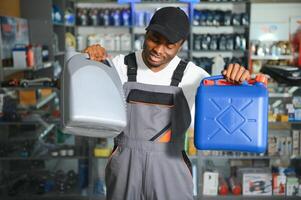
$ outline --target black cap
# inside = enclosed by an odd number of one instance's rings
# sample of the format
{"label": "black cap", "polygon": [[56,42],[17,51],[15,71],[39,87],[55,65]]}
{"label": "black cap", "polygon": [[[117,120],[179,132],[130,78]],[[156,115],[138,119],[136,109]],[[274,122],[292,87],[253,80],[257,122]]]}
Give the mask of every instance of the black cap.
{"label": "black cap", "polygon": [[171,43],[175,43],[182,39],[186,40],[189,34],[189,21],[188,17],[185,12],[178,7],[163,7],[155,12],[149,23],[148,27],[145,29],[148,31],[153,31],[157,32],[162,35]]}

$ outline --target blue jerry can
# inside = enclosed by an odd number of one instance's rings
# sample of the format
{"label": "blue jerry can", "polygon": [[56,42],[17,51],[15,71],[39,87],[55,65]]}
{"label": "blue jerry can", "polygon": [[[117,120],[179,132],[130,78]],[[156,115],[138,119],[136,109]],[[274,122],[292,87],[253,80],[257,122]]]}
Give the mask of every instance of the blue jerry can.
{"label": "blue jerry can", "polygon": [[222,76],[214,76],[203,79],[197,91],[196,99],[195,124],[195,135],[194,140],[196,148],[202,150],[220,150],[239,151],[261,153],[266,151],[267,145],[268,121],[268,91],[266,87],[267,81],[266,77],[263,75],[258,75],[256,78],[239,85],[234,85],[224,80]]}

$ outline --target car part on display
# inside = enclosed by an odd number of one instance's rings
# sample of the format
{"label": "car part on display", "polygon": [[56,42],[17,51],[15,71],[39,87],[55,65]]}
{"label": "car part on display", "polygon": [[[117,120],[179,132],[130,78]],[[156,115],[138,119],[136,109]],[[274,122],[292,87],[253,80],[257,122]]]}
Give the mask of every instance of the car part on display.
{"label": "car part on display", "polygon": [[64,17],[64,15],[60,8],[56,5],[53,5],[52,8],[52,21],[55,23],[63,23],[64,19],[63,15]]}
{"label": "car part on display", "polygon": [[231,50],[229,51],[236,50],[242,50],[242,51],[246,50],[247,46],[246,41],[247,43],[246,37],[242,34],[227,34],[229,35],[220,34],[216,35],[212,34],[203,34],[199,35],[194,33],[193,38],[194,38],[193,45],[194,50],[198,51],[201,50],[209,50],[213,51],[218,50]]}
{"label": "car part on display", "polygon": [[108,137],[117,136],[126,127],[126,105],[122,83],[115,68],[111,62],[105,64],[87,59],[87,55],[74,52],[75,54],[69,53],[70,57],[68,58],[62,74],[61,101],[62,112],[61,117],[63,132],[78,135],[94,137]]}
{"label": "car part on display", "polygon": [[264,75],[257,75],[255,79],[252,79],[239,85],[233,85],[233,83],[228,82],[221,76],[214,76],[203,79],[197,91],[196,101],[195,130],[195,146],[201,150],[219,150],[240,151],[261,153],[266,151],[267,143],[268,115],[268,100],[267,79]]}
{"label": "car part on display", "polygon": [[64,16],[65,20],[65,24],[68,25],[75,25],[75,15],[73,9],[69,7],[69,8],[66,9],[65,12]]}
{"label": "car part on display", "polygon": [[217,45],[218,41],[218,37],[215,35],[213,35],[209,46],[209,49],[214,51],[218,49],[218,43]]}
{"label": "car part on display", "polygon": [[98,11],[95,7],[94,9],[90,9],[88,12],[88,25],[96,26],[99,25]]}
{"label": "car part on display", "polygon": [[226,50],[226,46],[227,40],[225,35],[221,35],[219,40],[219,44],[218,47],[219,45],[219,50]]}
{"label": "car part on display", "polygon": [[6,81],[2,81],[0,84],[1,87],[25,87],[23,88],[31,87],[35,87],[39,86],[46,87],[57,87],[57,81],[49,78],[39,78],[35,79],[31,79],[33,80],[25,79],[21,79],[19,80],[15,79]]}
{"label": "car part on display", "polygon": [[17,107],[18,103],[17,100],[9,96],[4,96],[3,100],[3,107],[2,109],[3,115],[2,117],[3,121],[18,121],[20,120],[20,116],[17,111]]}
{"label": "car part on display", "polygon": [[245,26],[249,25],[249,19],[248,14],[244,13],[233,13],[230,11],[215,10],[201,9],[203,10],[198,9],[194,9],[193,14],[193,18],[192,22],[194,26],[218,26],[222,25],[225,26],[232,26],[230,25],[237,26]]}
{"label": "car part on display", "polygon": [[76,21],[77,25],[85,26],[88,25],[87,10],[87,9],[78,8],[76,14]]}
{"label": "car part on display", "polygon": [[87,26],[130,26],[131,24],[131,16],[130,9],[128,8],[121,8],[123,9],[117,8],[78,8],[76,11],[76,16],[77,20],[76,21],[77,25]]}
{"label": "car part on display", "polygon": [[74,35],[70,32],[66,32],[65,35],[65,41],[66,49],[70,47],[75,49],[76,47],[76,40]]}
{"label": "car part on display", "polygon": [[228,179],[228,180],[230,188],[231,191],[233,195],[241,195],[242,191],[241,183],[240,183],[236,177],[232,176]]}
{"label": "car part on display", "polygon": [[241,16],[241,25],[246,26],[250,25],[249,24],[249,15],[246,13],[242,13]]}
{"label": "car part on display", "polygon": [[292,66],[274,66],[268,65],[261,68],[261,72],[267,74],[273,78],[273,79],[279,83],[283,83],[291,86],[295,85],[296,86],[300,86],[301,84],[301,68],[296,67]]}

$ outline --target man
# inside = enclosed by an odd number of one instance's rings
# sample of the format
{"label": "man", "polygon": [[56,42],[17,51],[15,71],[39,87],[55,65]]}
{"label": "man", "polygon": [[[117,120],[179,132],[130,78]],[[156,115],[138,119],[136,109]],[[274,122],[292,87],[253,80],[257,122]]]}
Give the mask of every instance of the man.
{"label": "man", "polygon": [[[201,80],[209,75],[201,68],[192,63],[181,60],[177,55],[189,33],[189,21],[187,15],[180,8],[166,7],[158,10],[152,18],[147,28],[143,50],[132,53],[126,56],[122,55],[117,56],[112,60],[124,85],[124,90],[127,102],[127,111],[128,123],[126,129],[115,139],[116,147],[108,161],[106,169],[107,200],[193,200],[192,191],[193,185],[189,159],[183,150],[184,146],[184,135],[191,122],[190,110],[193,104],[197,88]],[[223,74],[227,80],[238,83],[250,78],[249,72],[243,67],[237,64],[230,64]],[[92,60],[103,61],[107,56],[104,48],[99,45],[92,45],[85,50]]]}

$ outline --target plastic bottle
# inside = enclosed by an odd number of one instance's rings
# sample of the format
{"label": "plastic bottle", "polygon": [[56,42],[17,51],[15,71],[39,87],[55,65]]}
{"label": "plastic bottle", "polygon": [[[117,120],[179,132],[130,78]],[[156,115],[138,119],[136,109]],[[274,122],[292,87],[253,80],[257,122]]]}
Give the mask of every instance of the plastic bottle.
{"label": "plastic bottle", "polygon": [[219,195],[227,195],[229,191],[229,188],[227,183],[224,177],[219,176],[219,184],[218,191]]}
{"label": "plastic bottle", "polygon": [[31,45],[30,44],[27,48],[26,57],[27,63],[27,67],[31,68],[34,67],[35,63],[34,56],[34,52]]}
{"label": "plastic bottle", "polygon": [[233,195],[241,195],[241,189],[242,191],[241,185],[238,181],[237,178],[236,178],[232,176],[232,177],[229,178],[229,183],[230,189]]}

